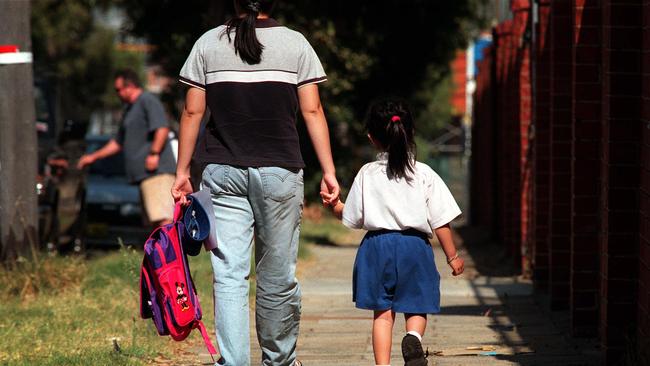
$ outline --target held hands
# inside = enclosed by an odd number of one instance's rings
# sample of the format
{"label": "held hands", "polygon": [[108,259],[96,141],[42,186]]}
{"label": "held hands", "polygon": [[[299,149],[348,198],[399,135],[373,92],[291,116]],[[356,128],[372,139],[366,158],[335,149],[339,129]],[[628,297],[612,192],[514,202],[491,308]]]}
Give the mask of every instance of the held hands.
{"label": "held hands", "polygon": [[457,276],[463,273],[464,271],[464,260],[458,256],[458,253],[447,260],[448,265],[452,268],[452,274],[453,276]]}
{"label": "held hands", "polygon": [[337,180],[334,174],[324,174],[322,180],[321,179],[320,193],[323,205],[326,206],[331,206],[335,205],[339,200],[340,192],[340,188]]}

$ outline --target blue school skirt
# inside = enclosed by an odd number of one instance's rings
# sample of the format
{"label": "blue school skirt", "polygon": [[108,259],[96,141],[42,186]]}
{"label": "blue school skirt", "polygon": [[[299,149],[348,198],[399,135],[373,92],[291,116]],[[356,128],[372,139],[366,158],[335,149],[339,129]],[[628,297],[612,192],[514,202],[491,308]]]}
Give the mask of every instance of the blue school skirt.
{"label": "blue school skirt", "polygon": [[440,277],[435,264],[432,248],[425,233],[414,230],[398,231],[380,230],[368,232],[361,243],[356,256],[353,273],[353,300],[357,308],[373,310],[384,310],[391,309],[396,312],[401,313],[432,314],[440,312]]}

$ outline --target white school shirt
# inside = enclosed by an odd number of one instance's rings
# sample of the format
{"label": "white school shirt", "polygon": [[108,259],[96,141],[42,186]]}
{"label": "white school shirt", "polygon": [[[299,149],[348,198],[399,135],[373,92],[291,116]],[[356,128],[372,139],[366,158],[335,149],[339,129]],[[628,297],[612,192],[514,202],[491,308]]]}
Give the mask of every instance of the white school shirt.
{"label": "white school shirt", "polygon": [[387,173],[387,153],[377,155],[377,160],[363,166],[356,176],[347,198],[342,216],[342,221],[345,226],[356,229],[375,230],[398,230],[415,229],[427,234],[431,239],[434,230],[448,223],[462,213],[444,181],[427,165],[419,162],[415,162],[414,173],[410,181],[403,179],[389,179]]}

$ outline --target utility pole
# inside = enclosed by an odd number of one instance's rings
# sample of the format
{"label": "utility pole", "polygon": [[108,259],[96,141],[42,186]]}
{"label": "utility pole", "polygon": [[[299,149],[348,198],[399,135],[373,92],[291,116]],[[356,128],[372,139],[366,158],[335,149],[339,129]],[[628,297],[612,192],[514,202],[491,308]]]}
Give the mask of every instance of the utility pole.
{"label": "utility pole", "polygon": [[[35,121],[31,48],[30,1],[24,0],[0,0],[0,49],[5,53],[0,53],[0,262],[11,267],[19,257],[27,257],[38,240],[38,213],[36,187],[37,159],[38,151]],[[20,52],[12,51],[16,47]]]}

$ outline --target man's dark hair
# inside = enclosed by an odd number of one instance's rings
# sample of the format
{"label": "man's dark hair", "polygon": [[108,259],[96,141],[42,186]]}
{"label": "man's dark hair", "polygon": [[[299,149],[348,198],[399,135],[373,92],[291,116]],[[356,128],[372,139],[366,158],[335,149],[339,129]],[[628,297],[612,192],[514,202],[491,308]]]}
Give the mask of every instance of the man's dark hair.
{"label": "man's dark hair", "polygon": [[115,79],[122,78],[125,84],[128,83],[134,86],[138,87],[142,87],[138,73],[137,73],[132,69],[121,69],[116,72],[114,76]]}

